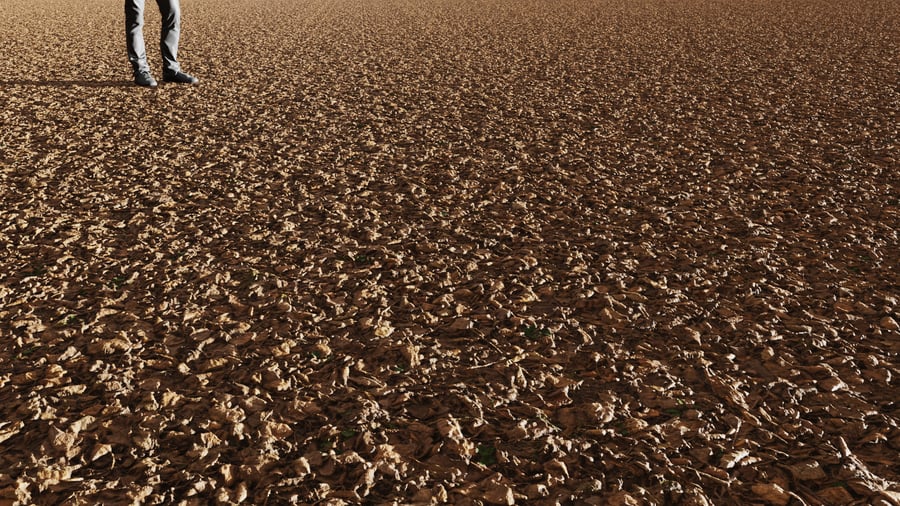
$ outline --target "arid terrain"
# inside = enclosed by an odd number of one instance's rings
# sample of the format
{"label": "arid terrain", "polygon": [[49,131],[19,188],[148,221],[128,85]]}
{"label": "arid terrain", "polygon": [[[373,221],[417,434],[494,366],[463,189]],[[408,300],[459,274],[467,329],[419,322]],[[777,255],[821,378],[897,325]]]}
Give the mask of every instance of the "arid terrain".
{"label": "arid terrain", "polygon": [[[260,504],[900,505],[900,48],[900,2],[892,0],[183,0],[182,64],[201,84],[135,88],[125,53],[122,0],[0,0],[0,505]],[[160,79],[158,9],[148,0],[145,34],[154,74]]]}

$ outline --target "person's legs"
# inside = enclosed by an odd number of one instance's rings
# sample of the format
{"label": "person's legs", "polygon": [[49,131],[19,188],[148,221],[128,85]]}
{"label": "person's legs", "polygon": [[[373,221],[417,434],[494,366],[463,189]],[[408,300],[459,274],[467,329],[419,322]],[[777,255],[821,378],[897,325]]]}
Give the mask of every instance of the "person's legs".
{"label": "person's legs", "polygon": [[163,69],[164,73],[173,73],[181,70],[177,60],[178,46],[180,35],[180,9],[179,0],[157,0],[162,19],[162,24],[160,46],[163,62]]}
{"label": "person's legs", "polygon": [[162,17],[162,25],[160,45],[163,62],[163,81],[186,84],[196,84],[199,80],[193,76],[182,71],[177,59],[180,34],[180,9],[179,0],[156,0]]}
{"label": "person's legs", "polygon": [[129,62],[131,63],[134,72],[145,71],[149,71],[142,29],[144,24],[144,0],[125,0],[125,22],[126,42]]}

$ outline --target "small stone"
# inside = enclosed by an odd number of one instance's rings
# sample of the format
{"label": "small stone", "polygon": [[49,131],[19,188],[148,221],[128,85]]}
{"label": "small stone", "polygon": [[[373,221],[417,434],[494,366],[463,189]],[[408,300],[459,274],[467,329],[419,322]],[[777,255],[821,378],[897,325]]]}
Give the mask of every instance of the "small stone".
{"label": "small stone", "polygon": [[791,496],[780,486],[774,483],[761,483],[752,485],[752,491],[769,504],[772,504],[778,506],[785,506],[789,503]]}
{"label": "small stone", "polygon": [[816,495],[821,501],[828,505],[844,505],[852,503],[854,499],[853,498],[847,489],[841,486],[837,486],[831,487],[819,491]]}
{"label": "small stone", "polygon": [[626,492],[622,491],[608,498],[608,506],[636,506],[641,503],[631,495]]}
{"label": "small stone", "polygon": [[829,377],[829,378],[822,380],[818,382],[819,389],[825,392],[835,392],[841,390],[846,389],[847,384],[843,382],[840,378],[836,377]]}
{"label": "small stone", "polygon": [[381,338],[385,338],[389,336],[393,333],[395,329],[387,322],[380,322],[375,328],[374,333],[377,337]]}
{"label": "small stone", "polygon": [[893,330],[895,331],[900,330],[900,324],[890,316],[885,316],[880,320],[879,325],[884,329],[889,330]]}
{"label": "small stone", "polygon": [[456,331],[466,330],[473,327],[472,321],[467,318],[458,318],[451,324],[450,329]]}
{"label": "small stone", "polygon": [[802,481],[813,481],[826,478],[826,474],[822,469],[819,463],[815,461],[809,461],[796,464],[788,467],[788,469],[795,479]]}
{"label": "small stone", "polygon": [[525,494],[528,499],[536,499],[540,498],[547,497],[550,493],[546,485],[542,484],[532,484],[527,486],[525,490]]}
{"label": "small stone", "polygon": [[489,504],[504,505],[511,505],[515,504],[515,497],[513,491],[510,487],[501,484],[497,484],[484,490],[482,497],[485,502]]}

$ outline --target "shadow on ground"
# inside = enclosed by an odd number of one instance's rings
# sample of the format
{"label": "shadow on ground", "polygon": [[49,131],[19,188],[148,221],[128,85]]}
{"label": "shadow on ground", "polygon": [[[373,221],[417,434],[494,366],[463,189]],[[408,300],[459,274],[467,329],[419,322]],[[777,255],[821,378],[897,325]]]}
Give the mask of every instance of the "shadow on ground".
{"label": "shadow on ground", "polygon": [[45,87],[66,88],[81,87],[100,88],[127,87],[135,85],[129,80],[122,80],[118,81],[106,80],[102,81],[82,80],[6,80],[0,82],[0,87],[19,86],[34,86]]}

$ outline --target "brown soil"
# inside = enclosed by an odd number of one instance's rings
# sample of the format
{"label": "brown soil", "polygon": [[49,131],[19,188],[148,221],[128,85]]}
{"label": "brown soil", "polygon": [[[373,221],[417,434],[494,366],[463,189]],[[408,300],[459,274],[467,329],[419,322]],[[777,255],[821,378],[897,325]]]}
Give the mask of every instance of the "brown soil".
{"label": "brown soil", "polygon": [[[414,503],[495,504],[900,504],[900,338],[900,189],[898,185],[900,3],[893,0],[309,0],[183,0],[182,66],[202,80],[198,86],[133,87],[125,55],[121,0],[1,0],[0,22],[0,504]],[[157,77],[158,12],[149,1],[146,34]]]}

